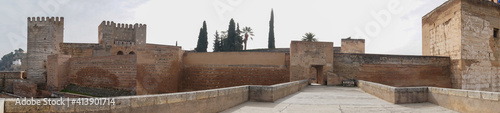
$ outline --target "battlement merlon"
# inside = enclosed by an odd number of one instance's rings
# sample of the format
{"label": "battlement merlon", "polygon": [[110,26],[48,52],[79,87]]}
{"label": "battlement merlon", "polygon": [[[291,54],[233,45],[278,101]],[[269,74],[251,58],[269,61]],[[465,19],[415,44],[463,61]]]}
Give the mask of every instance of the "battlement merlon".
{"label": "battlement merlon", "polygon": [[102,44],[106,45],[110,45],[116,40],[121,41],[126,40],[133,41],[138,45],[145,45],[146,43],[146,31],[147,25],[145,24],[138,23],[132,24],[116,23],[112,21],[103,21],[99,26],[99,43]]}
{"label": "battlement merlon", "polygon": [[133,24],[117,23],[116,23],[112,21],[102,21],[100,25],[99,24],[99,28],[105,28],[103,27],[118,29],[144,29],[146,28],[146,24],[137,23]]}
{"label": "battlement merlon", "polygon": [[27,19],[27,23],[30,24],[45,23],[60,24],[64,24],[64,17],[28,17]]}

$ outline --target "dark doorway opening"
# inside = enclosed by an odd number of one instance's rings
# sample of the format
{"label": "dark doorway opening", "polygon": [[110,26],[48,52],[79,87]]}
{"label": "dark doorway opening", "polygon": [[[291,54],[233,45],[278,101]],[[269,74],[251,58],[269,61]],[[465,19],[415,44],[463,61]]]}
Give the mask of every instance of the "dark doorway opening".
{"label": "dark doorway opening", "polygon": [[326,79],[323,74],[323,65],[312,65],[311,68],[310,73],[311,71],[310,78],[311,78],[310,81],[311,85],[326,85]]}
{"label": "dark doorway opening", "polygon": [[123,55],[125,54],[121,51],[118,51],[117,55]]}

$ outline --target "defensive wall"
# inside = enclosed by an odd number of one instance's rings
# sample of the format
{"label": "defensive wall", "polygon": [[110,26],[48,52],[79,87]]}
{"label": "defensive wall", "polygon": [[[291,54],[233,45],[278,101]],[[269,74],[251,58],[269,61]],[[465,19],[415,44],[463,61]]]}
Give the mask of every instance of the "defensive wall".
{"label": "defensive wall", "polygon": [[137,50],[137,75],[136,79],[137,83],[137,95],[152,94],[167,93],[178,92],[182,73],[182,56],[185,52],[180,48],[182,47],[148,44],[143,47],[139,47]]}
{"label": "defensive wall", "polygon": [[[173,112],[188,113],[199,112],[214,113],[222,111],[247,101],[261,101],[272,102],[278,99],[299,91],[303,88],[307,86],[307,80],[302,80],[269,86],[262,86],[248,85],[206,90],[187,92],[147,95],[114,97],[115,105],[110,105],[106,104],[102,105],[68,105],[64,106],[56,105],[43,105],[43,99],[33,99],[42,101],[42,105],[15,105],[17,99],[15,98],[0,99],[0,103],[5,113],[22,112],[114,112],[125,113],[148,112]],[[75,100],[75,98],[70,98],[69,101]],[[51,98],[55,100],[59,98]]]}
{"label": "defensive wall", "polygon": [[477,91],[471,90],[455,89],[432,87],[395,87],[391,86],[367,81],[359,80],[357,85],[364,91],[375,96],[392,103],[399,104],[414,103],[429,102],[446,108],[460,112],[473,113],[471,112],[492,113],[497,113],[500,109],[498,106],[500,106],[500,93],[498,92]]}
{"label": "defensive wall", "polygon": [[371,81],[379,83],[386,84],[393,86],[401,87],[424,86],[447,87],[451,87],[450,72],[450,59],[447,57],[425,56],[413,56],[391,55],[360,54],[342,53],[335,53],[334,58],[334,72],[339,78],[331,80],[338,80],[337,83],[346,80],[353,79]]}
{"label": "defensive wall", "polygon": [[135,92],[136,80],[135,81],[137,71],[136,64],[136,55],[121,55],[119,56],[113,56],[93,57],[71,58],[69,62],[68,81],[72,84],[88,87],[100,87],[118,89],[126,90]]}
{"label": "defensive wall", "polygon": [[287,82],[289,81],[289,65],[285,62],[288,62],[286,53],[260,52],[222,52],[218,53],[185,53],[183,57],[183,65],[182,90],[187,91],[209,89],[243,85],[270,85]]}
{"label": "defensive wall", "polygon": [[[303,42],[293,41],[289,52],[223,52],[207,53],[185,52],[180,47],[172,46],[149,44],[137,47],[133,55],[90,56],[78,54],[79,58],[68,55],[49,55],[48,71],[48,84],[47,89],[57,91],[61,90],[69,84],[93,88],[108,88],[128,91],[140,95],[151,94],[172,93],[182,91],[193,91],[245,85],[272,85],[300,79],[310,79],[309,83],[316,83],[330,85],[341,85],[343,80],[359,79],[379,82],[397,86],[426,86],[451,87],[449,65],[450,67],[449,57],[414,56],[381,55],[340,53],[334,55],[333,42]],[[88,44],[67,44],[78,47],[92,47]],[[94,90],[98,92],[102,90]]]}

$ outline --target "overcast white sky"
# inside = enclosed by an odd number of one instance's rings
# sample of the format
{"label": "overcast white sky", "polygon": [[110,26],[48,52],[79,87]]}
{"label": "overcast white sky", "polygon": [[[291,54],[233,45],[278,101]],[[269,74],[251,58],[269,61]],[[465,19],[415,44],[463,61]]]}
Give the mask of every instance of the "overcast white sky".
{"label": "overcast white sky", "polygon": [[254,40],[249,40],[248,49],[259,48],[267,48],[270,12],[274,8],[276,48],[288,48],[291,40],[299,40],[307,32],[315,33],[317,38],[321,41],[334,42],[334,46],[340,46],[340,39],[349,37],[366,39],[366,52],[380,54],[398,54],[421,55],[421,17],[447,0],[150,0],[146,1],[132,0],[28,0],[0,0],[0,38],[0,56],[19,48],[26,50],[27,36],[27,17],[40,16],[61,16],[65,18],[64,42],[79,43],[97,43],[98,37],[98,25],[104,20],[113,21],[119,23],[140,23],[147,24],[147,43],[175,45],[176,41],[187,51],[195,48],[199,31],[203,21],[207,21],[209,40],[209,51],[212,51],[212,47],[215,31],[227,30],[230,18],[234,18],[235,22],[239,23],[241,28],[245,26],[252,27],[255,33]]}

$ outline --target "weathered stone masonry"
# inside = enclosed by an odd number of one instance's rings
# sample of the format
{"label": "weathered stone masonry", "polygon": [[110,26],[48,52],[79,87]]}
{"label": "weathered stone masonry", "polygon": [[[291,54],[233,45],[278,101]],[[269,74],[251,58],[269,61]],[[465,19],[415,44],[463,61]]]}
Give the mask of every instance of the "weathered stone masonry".
{"label": "weathered stone masonry", "polygon": [[500,27],[500,5],[496,3],[484,0],[449,0],[422,18],[423,24],[423,39],[423,54],[435,56],[449,56],[451,59],[451,67],[453,87],[457,88],[473,90],[494,91],[500,91],[500,63],[500,43],[498,31]]}

